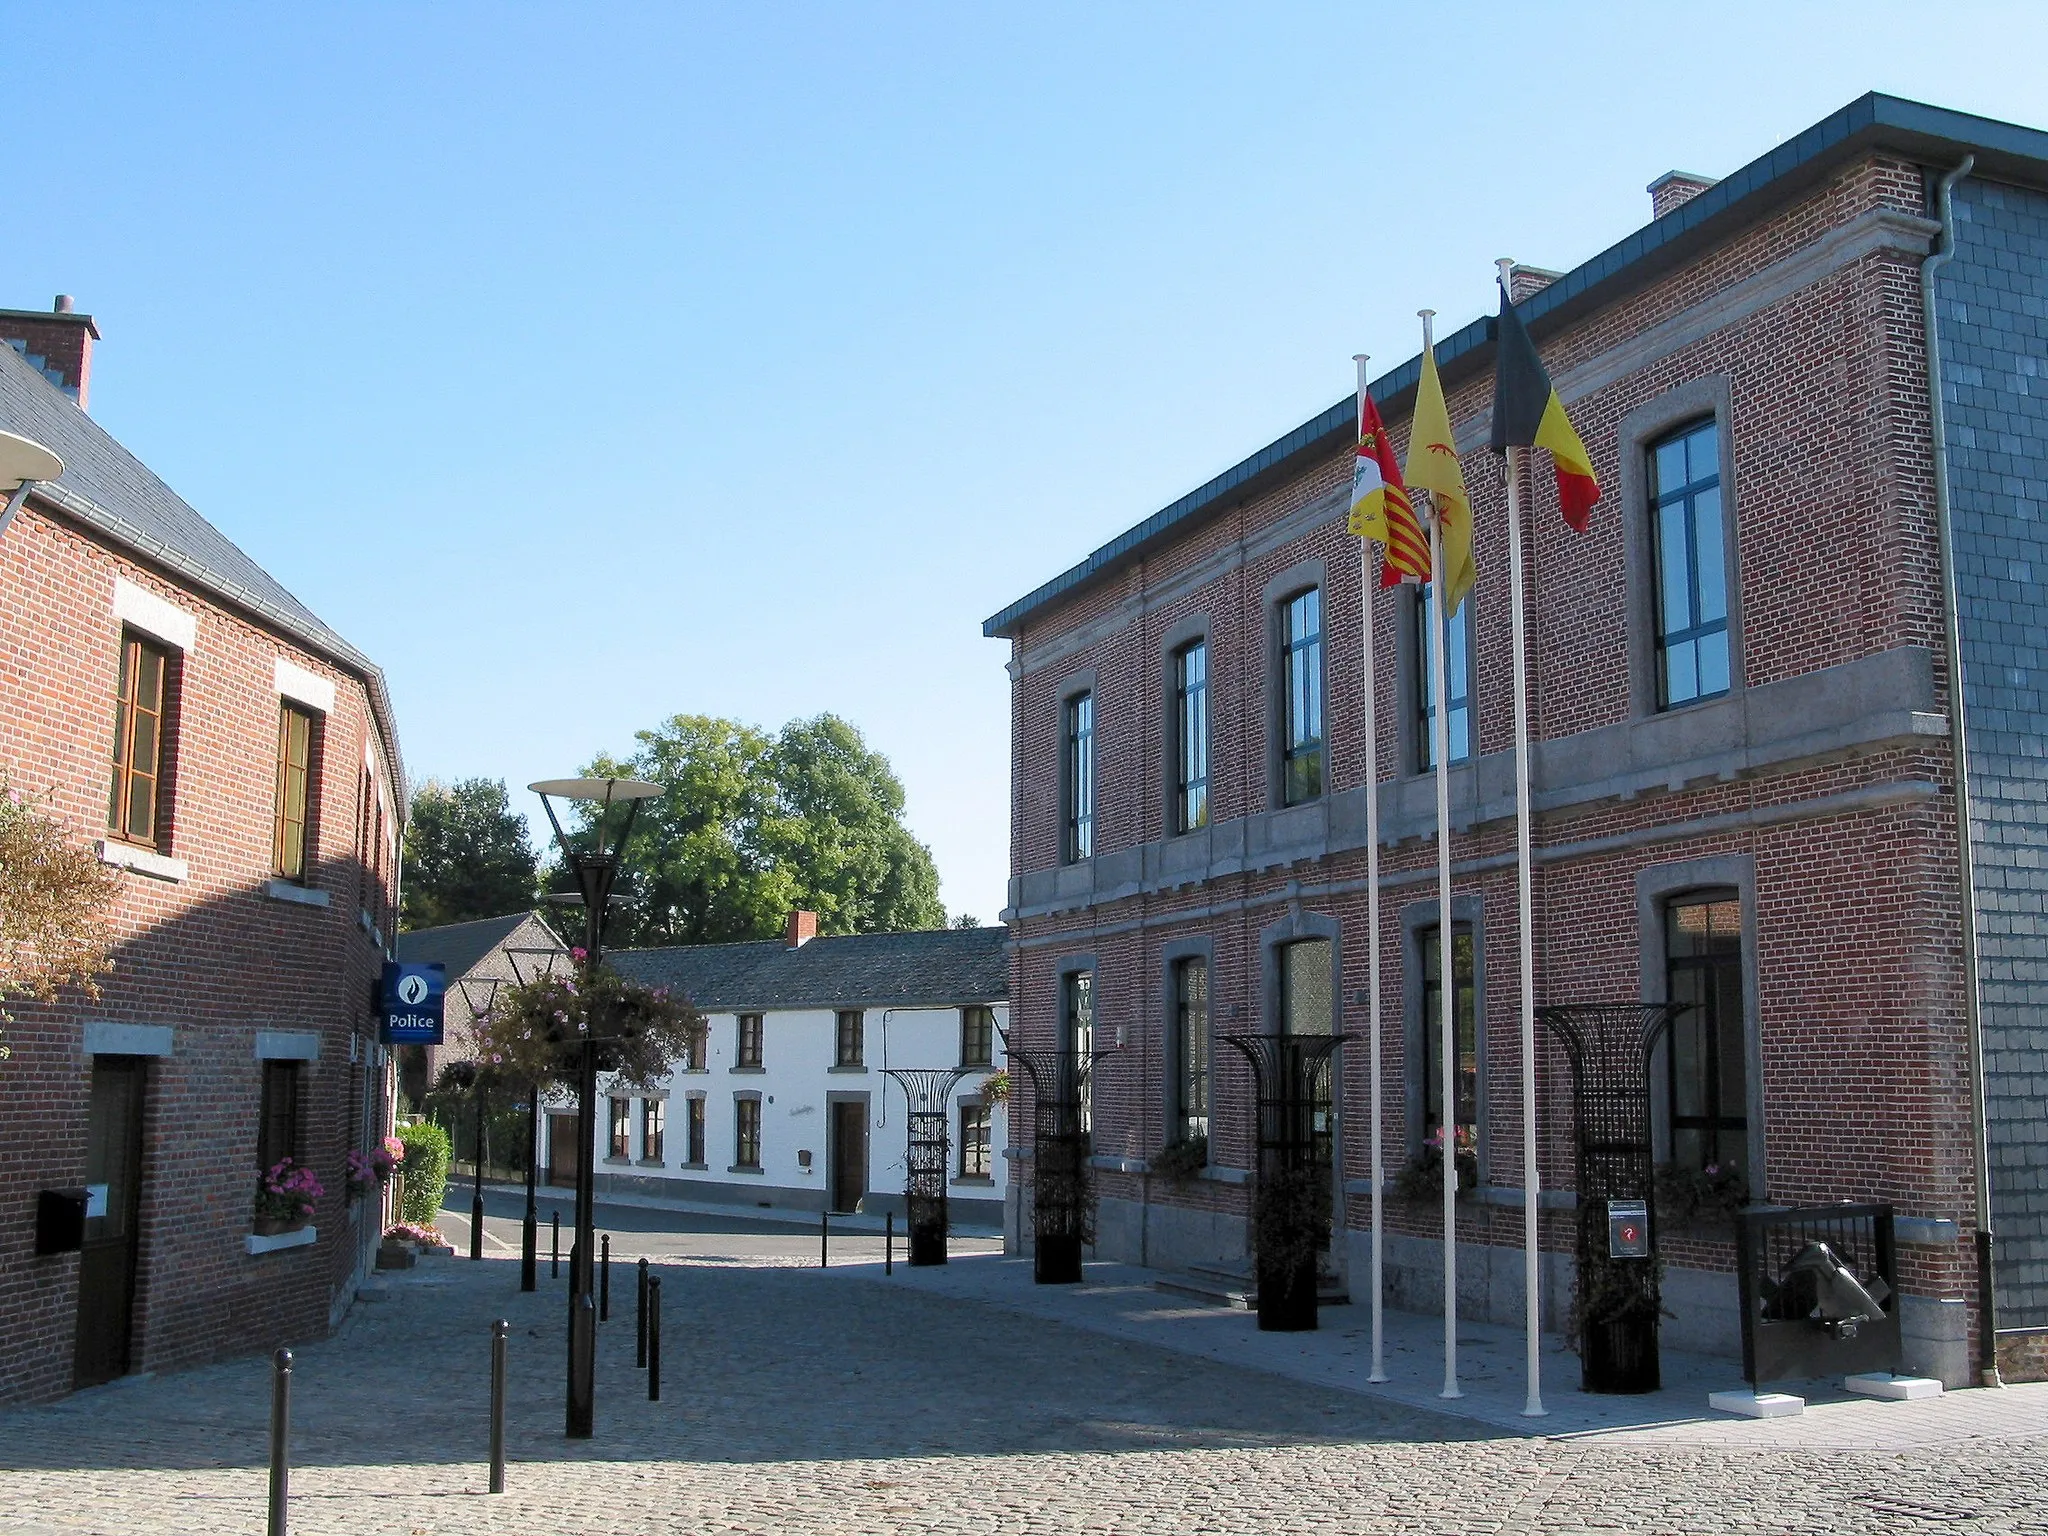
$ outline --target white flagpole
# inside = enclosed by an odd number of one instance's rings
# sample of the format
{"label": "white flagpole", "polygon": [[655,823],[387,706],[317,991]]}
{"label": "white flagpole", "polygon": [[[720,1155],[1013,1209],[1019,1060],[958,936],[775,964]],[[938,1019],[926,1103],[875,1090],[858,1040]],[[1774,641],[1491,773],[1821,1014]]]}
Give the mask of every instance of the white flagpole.
{"label": "white flagpole", "polygon": [[[1432,728],[1437,817],[1441,1058],[1439,1135],[1442,1144],[1444,1303],[1444,1384],[1439,1397],[1449,1399],[1462,1397],[1457,1378],[1455,1203],[1457,1180],[1455,1129],[1456,1102],[1454,1013],[1456,994],[1452,908],[1448,760],[1445,584],[1440,522],[1434,496],[1429,497],[1429,527],[1432,581],[1430,591],[1433,703]],[[1432,310],[1421,310],[1424,352],[1433,348]]]}
{"label": "white flagpole", "polygon": [[[1374,580],[1369,539],[1359,538],[1361,588],[1363,724],[1365,742],[1368,915],[1368,1009],[1370,1101],[1369,1120],[1371,1183],[1371,1318],[1372,1364],[1369,1382],[1387,1382],[1383,1352],[1383,1198],[1380,951],[1380,870],[1374,610]],[[1358,429],[1363,432],[1368,387],[1366,354],[1356,354]]]}
{"label": "white flagpole", "polygon": [[[1515,746],[1519,962],[1521,977],[1520,1036],[1524,1179],[1526,1401],[1522,1416],[1546,1416],[1541,1397],[1540,1328],[1540,1182],[1537,1158],[1535,1043],[1535,982],[1533,966],[1533,914],[1528,703],[1523,538],[1520,478],[1523,450],[1510,445],[1506,461]],[[1502,291],[1511,293],[1512,258],[1497,260]]]}

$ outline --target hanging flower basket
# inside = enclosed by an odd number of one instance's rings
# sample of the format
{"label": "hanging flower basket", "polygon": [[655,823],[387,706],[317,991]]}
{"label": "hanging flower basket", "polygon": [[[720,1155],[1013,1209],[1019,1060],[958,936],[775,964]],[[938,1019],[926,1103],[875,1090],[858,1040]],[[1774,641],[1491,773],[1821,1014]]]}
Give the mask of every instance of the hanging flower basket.
{"label": "hanging flower basket", "polygon": [[351,1149],[346,1156],[346,1186],[350,1198],[354,1199],[385,1186],[404,1159],[405,1149],[403,1142],[395,1136],[384,1137],[379,1146],[367,1153]]}

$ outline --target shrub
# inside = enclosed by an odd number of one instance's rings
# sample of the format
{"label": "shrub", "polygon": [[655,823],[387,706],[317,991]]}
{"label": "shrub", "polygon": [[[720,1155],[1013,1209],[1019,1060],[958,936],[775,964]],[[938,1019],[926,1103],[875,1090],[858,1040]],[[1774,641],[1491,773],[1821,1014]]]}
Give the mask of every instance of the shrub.
{"label": "shrub", "polygon": [[1208,1141],[1206,1136],[1183,1137],[1167,1142],[1150,1160],[1150,1171],[1178,1183],[1197,1178],[1208,1163]]}
{"label": "shrub", "polygon": [[404,1186],[400,1216],[403,1221],[423,1227],[431,1227],[440,1213],[448,1179],[451,1145],[447,1132],[430,1121],[403,1126],[397,1133],[405,1149],[403,1166]]}

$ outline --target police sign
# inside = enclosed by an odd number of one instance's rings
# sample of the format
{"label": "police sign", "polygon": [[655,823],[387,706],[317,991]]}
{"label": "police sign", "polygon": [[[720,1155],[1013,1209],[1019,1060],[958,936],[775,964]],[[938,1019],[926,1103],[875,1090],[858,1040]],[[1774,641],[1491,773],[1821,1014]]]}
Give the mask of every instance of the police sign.
{"label": "police sign", "polygon": [[386,1045],[438,1045],[443,1044],[445,969],[441,963],[421,964],[385,963],[382,974],[380,1040]]}

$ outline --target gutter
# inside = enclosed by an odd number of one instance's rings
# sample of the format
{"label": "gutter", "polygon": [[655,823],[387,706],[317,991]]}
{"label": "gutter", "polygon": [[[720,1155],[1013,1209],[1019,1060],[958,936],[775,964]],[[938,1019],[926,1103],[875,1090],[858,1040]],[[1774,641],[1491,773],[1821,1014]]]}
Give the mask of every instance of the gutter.
{"label": "gutter", "polygon": [[1928,390],[1934,483],[1943,596],[1945,656],[1948,670],[1950,727],[1956,795],[1966,1031],[1969,1039],[1973,1145],[1976,1178],[1975,1235],[1979,1296],[1979,1382],[1986,1387],[2003,1386],[1998,1370],[1994,1254],[1989,1177],[1988,1133],[1978,943],[1979,922],[1971,828],[1971,799],[1959,616],[1959,599],[1941,374],[1941,357],[1934,278],[1954,255],[1952,188],[1975,167],[1976,157],[1971,153],[1941,178],[1935,199],[1941,235],[1921,268],[1923,321],[1928,369]]}

